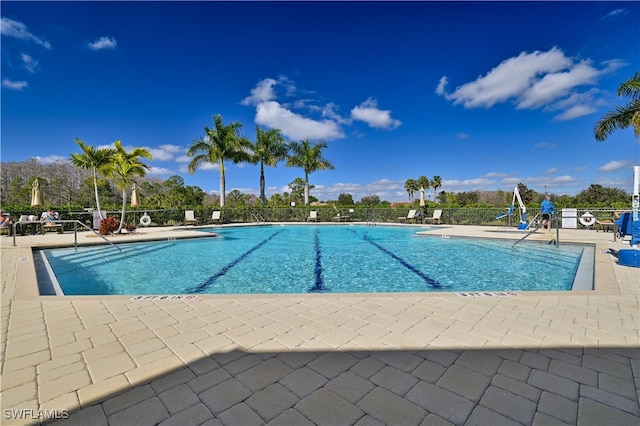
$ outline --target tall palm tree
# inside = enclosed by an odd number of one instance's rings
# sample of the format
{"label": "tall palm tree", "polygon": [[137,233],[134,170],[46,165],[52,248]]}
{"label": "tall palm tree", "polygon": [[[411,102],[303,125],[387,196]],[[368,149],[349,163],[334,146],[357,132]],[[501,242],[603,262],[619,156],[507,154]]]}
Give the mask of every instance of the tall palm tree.
{"label": "tall palm tree", "polygon": [[439,175],[435,175],[431,181],[431,186],[433,187],[434,191],[434,201],[436,200],[437,194],[437,189],[442,186],[442,179]]}
{"label": "tall palm tree", "polygon": [[279,129],[262,130],[259,126],[256,126],[256,141],[253,147],[254,158],[253,159],[256,163],[260,162],[260,198],[262,205],[266,205],[264,166],[277,167],[277,163],[286,159],[289,151],[289,147],[286,142]]}
{"label": "tall palm tree", "polygon": [[213,117],[214,125],[212,129],[205,127],[205,136],[194,141],[193,145],[187,150],[187,157],[193,157],[188,167],[189,173],[193,174],[199,167],[207,163],[214,164],[218,163],[220,171],[220,207],[223,207],[225,203],[225,171],[224,160],[230,160],[235,163],[244,162],[250,162],[252,158],[251,151],[251,143],[248,139],[241,137],[238,133],[243,125],[239,122],[232,122],[228,125],[224,125],[222,115],[218,114]]}
{"label": "tall palm tree", "polygon": [[613,111],[606,113],[598,123],[594,126],[594,133],[596,140],[603,141],[616,130],[630,127],[634,128],[635,137],[640,137],[640,73],[636,72],[632,78],[621,84],[617,92],[618,96],[623,96],[631,98],[626,106],[619,106]]}
{"label": "tall palm tree", "polygon": [[330,169],[334,169],[334,166],[322,156],[322,150],[328,147],[327,143],[323,141],[313,144],[307,139],[299,142],[291,142],[290,147],[292,152],[291,156],[287,159],[287,166],[292,167],[301,167],[305,172],[305,205],[309,205],[309,181],[308,177],[310,173],[320,170]]}
{"label": "tall palm tree", "polygon": [[117,150],[109,148],[95,149],[93,146],[87,145],[81,140],[76,137],[75,141],[80,147],[84,153],[75,153],[71,154],[70,161],[73,165],[81,169],[92,171],[96,204],[99,216],[101,220],[103,219],[100,205],[98,189],[98,172],[104,171],[105,167],[111,162],[112,158],[116,151]]}
{"label": "tall palm tree", "polygon": [[404,188],[407,190],[409,197],[410,204],[414,202],[414,194],[419,188],[416,180],[411,178],[410,178],[405,181],[405,183]]}
{"label": "tall palm tree", "polygon": [[107,167],[107,172],[115,181],[118,188],[122,190],[122,199],[123,197],[120,225],[117,232],[120,233],[124,224],[127,199],[127,190],[136,176],[144,177],[146,174],[146,170],[150,169],[149,165],[140,161],[139,157],[145,158],[151,160],[152,156],[148,150],[144,148],[135,148],[129,153],[123,148],[120,140],[113,143],[116,151],[112,158],[111,162]]}

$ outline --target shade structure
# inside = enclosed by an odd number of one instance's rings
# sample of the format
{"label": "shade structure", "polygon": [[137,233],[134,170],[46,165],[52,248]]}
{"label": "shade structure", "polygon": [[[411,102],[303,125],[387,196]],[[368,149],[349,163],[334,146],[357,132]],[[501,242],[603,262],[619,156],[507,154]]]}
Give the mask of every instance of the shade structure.
{"label": "shade structure", "polygon": [[39,185],[39,181],[36,177],[32,185],[32,191],[31,206],[38,207],[43,206],[44,204],[42,191]]}
{"label": "shade structure", "polygon": [[420,190],[420,206],[425,206],[425,191],[422,187]]}
{"label": "shade structure", "polygon": [[140,207],[141,203],[136,184],[134,184],[132,188],[131,199],[131,204],[130,202],[131,207]]}

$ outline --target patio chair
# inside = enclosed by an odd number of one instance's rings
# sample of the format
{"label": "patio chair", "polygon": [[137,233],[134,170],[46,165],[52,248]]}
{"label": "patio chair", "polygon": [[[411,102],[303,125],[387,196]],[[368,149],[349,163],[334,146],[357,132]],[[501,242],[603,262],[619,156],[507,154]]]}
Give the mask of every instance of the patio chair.
{"label": "patio chair", "polygon": [[317,222],[317,211],[313,210],[311,211],[310,212],[308,219],[307,217],[307,222],[308,222],[312,221]]}
{"label": "patio chair", "polygon": [[208,223],[221,223],[221,211],[214,211],[212,212],[212,216],[208,221]]}
{"label": "patio chair", "polygon": [[185,213],[184,225],[188,225],[190,224],[194,225],[198,224],[198,219],[195,218],[195,214],[194,210],[186,210]]}
{"label": "patio chair", "polygon": [[404,222],[411,221],[415,220],[417,211],[416,209],[410,209],[406,217],[399,217],[398,220],[400,222]]}
{"label": "patio chair", "polygon": [[435,223],[440,224],[441,222],[441,218],[443,210],[439,209],[435,209],[437,210],[434,210],[432,217],[424,219],[426,223]]}

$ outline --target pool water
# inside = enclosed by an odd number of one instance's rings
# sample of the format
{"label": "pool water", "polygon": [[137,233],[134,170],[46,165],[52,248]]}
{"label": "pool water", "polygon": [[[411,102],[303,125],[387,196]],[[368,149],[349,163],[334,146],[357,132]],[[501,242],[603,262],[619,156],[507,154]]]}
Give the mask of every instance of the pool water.
{"label": "pool water", "polygon": [[142,243],[120,244],[121,251],[109,246],[45,250],[44,254],[64,295],[216,294],[314,293],[532,291],[564,291],[572,288],[584,247],[576,245],[562,245],[558,248],[553,245],[523,241],[514,247],[512,241],[415,235],[425,228],[385,226],[291,225],[215,229],[217,237]]}

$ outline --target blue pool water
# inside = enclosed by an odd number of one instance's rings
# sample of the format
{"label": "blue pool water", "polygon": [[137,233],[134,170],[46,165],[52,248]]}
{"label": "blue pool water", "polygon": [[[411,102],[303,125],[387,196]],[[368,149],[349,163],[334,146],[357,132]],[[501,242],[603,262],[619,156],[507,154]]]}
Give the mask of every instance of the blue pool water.
{"label": "blue pool water", "polygon": [[302,225],[298,226],[270,226],[216,229],[217,237],[142,243],[120,244],[121,251],[109,246],[44,250],[45,256],[63,292],[68,295],[210,294],[309,293],[319,292],[336,293],[381,292],[562,291],[571,289],[584,248],[576,245],[562,245],[558,248],[552,245],[524,241],[513,247],[513,241],[427,236],[416,236],[416,232],[424,229],[411,227]]}

